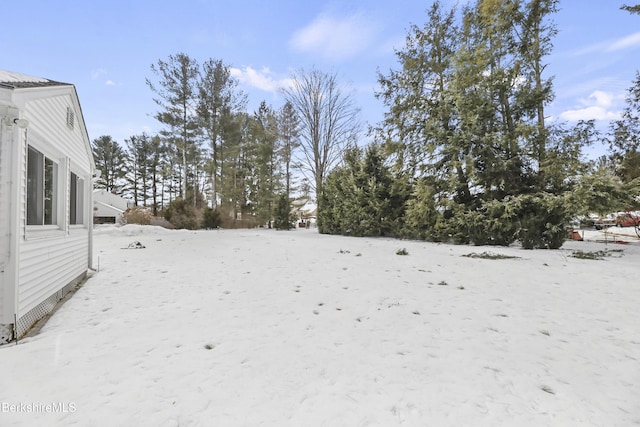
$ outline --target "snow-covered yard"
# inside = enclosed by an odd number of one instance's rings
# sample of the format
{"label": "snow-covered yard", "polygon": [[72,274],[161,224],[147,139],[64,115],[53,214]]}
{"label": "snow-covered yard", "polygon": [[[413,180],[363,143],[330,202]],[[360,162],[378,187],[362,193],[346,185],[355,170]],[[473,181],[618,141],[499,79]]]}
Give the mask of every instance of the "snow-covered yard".
{"label": "snow-covered yard", "polygon": [[[102,426],[640,426],[640,242],[631,236],[627,245],[569,241],[561,250],[526,251],[519,248],[457,246],[422,242],[326,236],[311,230],[280,232],[269,230],[171,231],[149,226],[100,226],[95,233],[95,266],[100,269],[58,310],[38,333],[0,349],[0,425]],[[574,251],[603,251],[603,260],[573,258]],[[484,252],[517,257],[502,259],[474,257]],[[145,248],[123,249],[138,240]],[[600,233],[590,232],[587,240],[599,239]],[[404,247],[408,255],[395,254]]]}

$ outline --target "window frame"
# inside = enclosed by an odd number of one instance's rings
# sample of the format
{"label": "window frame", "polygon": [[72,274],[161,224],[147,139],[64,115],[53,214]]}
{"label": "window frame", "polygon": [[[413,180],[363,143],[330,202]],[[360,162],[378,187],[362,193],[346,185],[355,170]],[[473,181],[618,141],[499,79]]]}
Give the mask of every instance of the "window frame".
{"label": "window frame", "polygon": [[70,168],[69,175],[69,186],[68,184],[69,198],[69,227],[84,227],[86,223],[85,202],[85,180],[81,174],[75,172],[73,168]]}
{"label": "window frame", "polygon": [[25,222],[27,227],[41,229],[60,229],[60,178],[61,164],[51,156],[32,145],[28,143],[26,161],[26,179]]}

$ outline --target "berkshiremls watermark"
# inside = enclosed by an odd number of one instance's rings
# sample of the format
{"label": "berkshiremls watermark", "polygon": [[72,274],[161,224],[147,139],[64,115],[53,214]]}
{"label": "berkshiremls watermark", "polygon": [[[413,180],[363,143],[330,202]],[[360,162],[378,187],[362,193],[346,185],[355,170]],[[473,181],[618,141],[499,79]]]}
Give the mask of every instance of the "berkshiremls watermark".
{"label": "berkshiremls watermark", "polygon": [[1,402],[0,407],[0,412],[4,413],[76,413],[77,407],[75,402],[51,402],[47,403],[31,402],[9,403],[11,402]]}

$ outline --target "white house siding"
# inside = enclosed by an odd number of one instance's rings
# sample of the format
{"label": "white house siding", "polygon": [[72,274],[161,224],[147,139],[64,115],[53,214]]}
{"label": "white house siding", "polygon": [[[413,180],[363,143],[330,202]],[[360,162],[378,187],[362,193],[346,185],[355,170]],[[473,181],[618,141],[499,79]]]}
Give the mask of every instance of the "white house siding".
{"label": "white house siding", "polygon": [[[58,163],[58,227],[26,226],[26,145],[24,148],[19,199],[22,205],[20,212],[20,236],[18,288],[18,318],[24,315],[80,276],[84,275],[90,266],[90,242],[92,186],[91,155],[83,139],[82,114],[69,91],[74,89],[70,86],[61,86],[33,92],[27,90],[23,107],[23,117],[29,121],[27,143]],[[84,202],[83,225],[67,225],[69,217],[68,208],[69,195],[68,191],[69,175],[72,171],[84,180]],[[67,125],[67,107],[73,111],[75,119],[73,129]]]}
{"label": "white house siding", "polygon": [[[0,122],[0,324],[11,323],[11,319],[6,319],[4,315],[7,311],[5,308],[5,269],[8,268],[9,256],[9,244],[10,240],[9,227],[10,203],[11,198],[10,189],[10,147],[8,141],[10,136],[5,124]],[[0,342],[2,342],[1,336]]]}
{"label": "white house siding", "polygon": [[89,251],[87,233],[73,233],[61,239],[40,239],[24,242],[21,249],[19,281],[20,285],[18,300],[18,316],[23,315],[35,307],[42,301],[58,291],[63,287],[86,272],[88,268],[87,251]]}
{"label": "white house siding", "polygon": [[[0,343],[21,336],[32,324],[51,310],[55,305],[91,268],[92,246],[92,177],[94,166],[90,145],[78,99],[74,86],[0,70],[0,173]],[[57,163],[57,218],[54,225],[26,225],[27,154],[29,145]],[[69,187],[72,172],[83,180],[82,209],[82,224],[69,224]],[[73,122],[68,121],[70,110],[73,114]]]}
{"label": "white house siding", "polygon": [[[7,120],[0,120],[0,343],[6,340],[13,332],[15,300],[16,295],[15,284],[17,280],[16,252],[17,238],[15,231],[19,209],[17,205],[18,197],[16,190],[17,181],[15,177],[18,170],[21,157],[19,146],[24,137],[24,130],[8,124]],[[4,117],[10,117],[18,110],[5,91],[0,91],[0,111]]]}
{"label": "white house siding", "polygon": [[[67,156],[77,164],[90,165],[89,157],[91,153],[87,152],[83,139],[79,123],[81,116],[73,104],[71,95],[67,92],[54,97],[50,97],[34,100],[26,103],[25,118],[29,120],[28,139],[30,144],[31,141],[44,143],[48,146],[55,146],[56,151],[61,155]],[[75,124],[73,129],[69,129],[66,122],[67,107],[71,107],[75,116]],[[80,171],[89,174],[90,170]],[[55,89],[51,89],[52,93],[56,93]]]}

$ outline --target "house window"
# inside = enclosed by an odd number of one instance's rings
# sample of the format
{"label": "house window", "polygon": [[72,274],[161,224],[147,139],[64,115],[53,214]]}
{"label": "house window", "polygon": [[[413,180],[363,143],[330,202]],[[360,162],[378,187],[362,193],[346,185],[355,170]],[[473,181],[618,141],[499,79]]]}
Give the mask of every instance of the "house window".
{"label": "house window", "polygon": [[84,180],[76,175],[75,173],[71,172],[70,176],[69,193],[69,201],[70,223],[71,225],[78,224],[83,224],[84,198]]}
{"label": "house window", "polygon": [[40,152],[29,146],[28,150],[27,169],[27,225],[50,225],[57,224],[57,177],[58,165],[53,161],[45,156]]}

